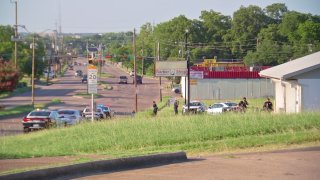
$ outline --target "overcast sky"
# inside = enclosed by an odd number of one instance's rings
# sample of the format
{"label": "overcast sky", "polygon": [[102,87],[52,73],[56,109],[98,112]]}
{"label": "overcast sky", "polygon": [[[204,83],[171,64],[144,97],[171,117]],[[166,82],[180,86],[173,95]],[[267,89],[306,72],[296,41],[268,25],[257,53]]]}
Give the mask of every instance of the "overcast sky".
{"label": "overcast sky", "polygon": [[[180,15],[184,15],[190,19],[198,19],[202,10],[214,10],[223,14],[232,16],[233,12],[239,9],[241,5],[246,7],[250,5],[257,5],[262,8],[275,3],[285,3],[289,10],[294,10],[300,12],[320,15],[320,0],[18,0],[18,25],[24,25],[32,32],[40,32],[46,29],[54,29],[58,26],[61,18],[62,32],[69,33],[89,32],[98,33],[109,32],[130,31],[148,22],[156,24],[167,21]],[[0,0],[0,25],[13,25],[15,22],[15,5],[8,0]]]}

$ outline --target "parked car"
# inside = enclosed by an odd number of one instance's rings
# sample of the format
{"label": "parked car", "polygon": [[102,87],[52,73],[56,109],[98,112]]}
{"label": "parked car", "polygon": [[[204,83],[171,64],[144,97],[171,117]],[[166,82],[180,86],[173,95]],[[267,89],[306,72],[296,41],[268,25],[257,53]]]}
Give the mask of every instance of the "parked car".
{"label": "parked car", "polygon": [[87,83],[87,75],[85,75],[87,74],[83,75],[81,82],[83,83]]}
{"label": "parked car", "polygon": [[119,84],[127,84],[127,79],[129,79],[125,76],[121,76],[119,77],[120,81],[119,79]]}
{"label": "parked car", "polygon": [[57,111],[50,110],[44,109],[38,110],[40,109],[32,111],[31,111],[27,116],[23,118],[22,125],[23,123],[23,128],[24,132],[28,132],[32,130],[37,130],[47,128],[49,128],[57,125],[60,121],[59,115]]}
{"label": "parked car", "polygon": [[114,111],[111,110],[110,106],[104,105],[105,104],[100,104],[96,107],[103,109],[102,110],[104,113],[105,117],[112,118],[114,115]]}
{"label": "parked car", "polygon": [[[103,119],[105,117],[104,114],[103,110],[101,108],[97,107],[93,113],[94,115],[94,119]],[[83,110],[83,114],[82,112],[84,118],[89,119],[93,118],[92,117],[92,110],[88,107],[87,107]]]}
{"label": "parked car", "polygon": [[[203,102],[197,101],[190,101],[189,108],[189,112],[194,113],[198,113],[205,112],[206,108],[205,104]],[[182,113],[187,113],[188,111],[188,107],[187,105],[183,105],[182,109]]]}
{"label": "parked car", "polygon": [[131,78],[132,77],[134,76],[134,71],[132,71],[129,73]]}
{"label": "parked car", "polygon": [[[49,74],[49,78],[52,79],[56,78],[56,74],[55,71],[50,71]],[[44,72],[44,77],[47,78],[48,76],[48,72],[46,69]]]}
{"label": "parked car", "polygon": [[82,122],[83,117],[82,117],[80,112],[79,110],[69,109],[60,109],[62,110],[58,110],[59,118],[60,118],[62,123],[66,125],[73,125],[79,123],[81,120]]}
{"label": "parked car", "polygon": [[[138,75],[136,75],[137,84],[142,84],[142,76]],[[133,78],[133,82],[134,84],[134,80]]]}
{"label": "parked car", "polygon": [[80,70],[77,70],[75,73],[76,78],[77,76],[81,77],[83,74],[84,73]]}
{"label": "parked car", "polygon": [[238,109],[238,104],[233,102],[227,102],[223,103],[216,103],[208,107],[207,112],[209,114],[213,114],[222,113],[230,111],[237,111]]}

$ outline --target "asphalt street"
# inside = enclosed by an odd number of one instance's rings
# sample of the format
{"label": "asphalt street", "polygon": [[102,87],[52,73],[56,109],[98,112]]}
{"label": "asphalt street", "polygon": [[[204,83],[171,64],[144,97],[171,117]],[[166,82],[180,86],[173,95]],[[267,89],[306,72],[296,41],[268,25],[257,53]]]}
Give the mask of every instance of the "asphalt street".
{"label": "asphalt street", "polygon": [[[138,111],[140,111],[152,107],[152,100],[159,101],[160,97],[160,87],[158,78],[143,78],[143,84],[139,84],[136,91],[133,83],[133,79],[128,75],[130,70],[126,71],[116,66],[109,63],[107,63],[102,67],[102,71],[105,75],[99,79],[113,88],[110,90],[105,89],[100,85],[98,88],[99,97],[95,99],[96,104],[106,104],[110,106],[112,110],[121,114],[131,113],[135,108],[135,92],[137,92],[138,102]],[[75,70],[82,70],[86,75],[86,66],[81,66],[75,66],[73,70],[67,70],[64,76],[59,78],[54,84],[48,86],[44,85],[36,85],[35,98],[35,104],[41,104],[51,102],[52,98],[60,99],[62,103],[50,106],[49,109],[73,109],[82,110],[87,106],[91,106],[91,97],[85,98],[81,96],[76,96],[77,93],[87,93],[87,83],[81,83],[81,77],[75,77]],[[0,136],[18,134],[23,133],[22,128],[21,121],[24,115],[20,115],[4,119],[0,118]],[[31,92],[27,92],[15,96],[2,99],[0,99],[0,104],[3,104],[7,107],[14,107],[20,105],[24,105],[31,104]],[[119,84],[119,75],[124,75],[128,77],[128,84]],[[84,63],[87,60],[83,58],[82,59],[78,59],[75,61]]]}

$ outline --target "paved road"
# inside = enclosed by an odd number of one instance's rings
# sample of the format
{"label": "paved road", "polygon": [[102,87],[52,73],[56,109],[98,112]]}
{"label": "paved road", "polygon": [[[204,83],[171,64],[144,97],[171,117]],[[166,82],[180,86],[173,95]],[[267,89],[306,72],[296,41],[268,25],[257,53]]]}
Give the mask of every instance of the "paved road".
{"label": "paved road", "polygon": [[272,179],[291,180],[299,180],[303,179],[308,180],[318,180],[320,176],[320,147],[302,149],[290,151],[269,152],[245,154],[223,155],[212,156],[197,158],[185,163],[173,164],[169,165],[132,170],[83,177],[78,179],[85,180],[98,180],[111,179],[124,180],[128,179],[133,180],[163,180],[161,179],[170,180],[195,180],[207,180],[218,179],[231,180],[235,179],[240,180]]}
{"label": "paved road", "polygon": [[[65,108],[82,110],[83,109],[91,104],[91,99],[75,96],[76,93],[85,93],[87,90],[87,85],[81,83],[81,78],[74,76],[75,71],[79,69],[86,73],[85,66],[75,66],[73,70],[69,70],[66,72],[64,77],[60,77],[59,81],[49,86],[43,86],[37,85],[35,93],[35,103],[48,103],[54,98],[60,99],[63,103],[49,107],[49,109],[58,109]],[[132,112],[135,108],[135,89],[132,83],[133,78],[130,78],[128,73],[117,67],[107,63],[103,68],[103,72],[107,73],[111,77],[103,77],[100,79],[113,87],[113,90],[106,90],[99,86],[98,93],[102,96],[96,99],[97,104],[109,104],[113,110],[117,112]],[[154,100],[158,101],[160,96],[159,89],[159,80],[154,78],[143,78],[143,84],[138,85],[137,91],[138,95],[138,111],[152,107],[152,101]],[[22,133],[22,126],[20,122],[23,116],[19,116],[15,117],[0,120],[0,136],[5,135],[9,135]],[[0,104],[3,104],[7,107],[12,107],[31,103],[31,92],[27,92],[16,96],[3,99],[0,99]],[[129,84],[119,84],[119,75],[125,75],[129,77],[128,80]],[[86,59],[78,59],[79,62],[84,62]]]}

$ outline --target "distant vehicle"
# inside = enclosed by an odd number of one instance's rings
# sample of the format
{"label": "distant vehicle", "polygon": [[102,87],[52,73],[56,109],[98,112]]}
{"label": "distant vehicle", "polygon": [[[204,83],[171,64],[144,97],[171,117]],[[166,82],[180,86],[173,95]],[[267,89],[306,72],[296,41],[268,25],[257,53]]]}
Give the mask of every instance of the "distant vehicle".
{"label": "distant vehicle", "polygon": [[[203,102],[197,101],[190,101],[189,108],[189,112],[195,113],[204,112],[205,112],[206,108],[205,104]],[[182,109],[182,113],[187,113],[188,111],[188,107],[187,105],[183,105]]]}
{"label": "distant vehicle", "polygon": [[32,111],[27,115],[27,116],[23,118],[22,125],[23,123],[23,128],[24,132],[28,132],[32,130],[36,130],[53,127],[54,126],[61,120],[57,111],[50,110],[44,109],[38,110],[40,109]]}
{"label": "distant vehicle", "polygon": [[[136,75],[137,84],[142,84],[142,76],[138,75]],[[133,78],[133,82],[134,84],[134,80]]]}
{"label": "distant vehicle", "polygon": [[[49,74],[49,78],[52,79],[56,78],[56,74],[55,71],[50,71]],[[46,69],[44,72],[44,77],[47,78],[48,76],[48,72]]]}
{"label": "distant vehicle", "polygon": [[237,111],[238,109],[239,108],[237,103],[231,102],[226,102],[224,103],[216,103],[208,107],[207,112],[209,114],[213,114],[222,113],[230,111]]}
{"label": "distant vehicle", "polygon": [[131,78],[132,77],[134,76],[134,71],[132,71],[129,73]]}
{"label": "distant vehicle", "polygon": [[[94,115],[94,119],[102,119],[104,118],[104,114],[103,110],[99,107],[97,107],[93,113]],[[86,107],[83,111],[83,117],[85,117],[87,119],[91,119],[92,117],[92,110],[88,107]]]}
{"label": "distant vehicle", "polygon": [[129,79],[125,76],[120,76],[119,79],[120,79],[119,84],[127,84],[127,79]]}
{"label": "distant vehicle", "polygon": [[71,67],[70,65],[69,70],[74,70],[72,65]]}
{"label": "distant vehicle", "polygon": [[75,72],[75,76],[80,76],[80,78],[83,74],[84,73],[80,70],[78,70]]}
{"label": "distant vehicle", "polygon": [[181,88],[179,87],[174,87],[173,89],[172,87],[172,92],[177,93],[175,94],[180,94],[181,92]]}
{"label": "distant vehicle", "polygon": [[87,83],[87,75],[85,75],[87,74],[83,75],[81,82],[83,83]]}
{"label": "distant vehicle", "polygon": [[97,107],[102,109],[103,113],[104,111],[105,117],[113,118],[112,117],[114,116],[114,112],[111,110],[110,106],[105,105],[103,104],[99,104]]}
{"label": "distant vehicle", "polygon": [[79,110],[67,109],[60,109],[62,110],[58,110],[59,118],[60,118],[62,123],[66,125],[73,125],[79,123],[81,120],[82,122],[83,116],[82,118],[81,114]]}

